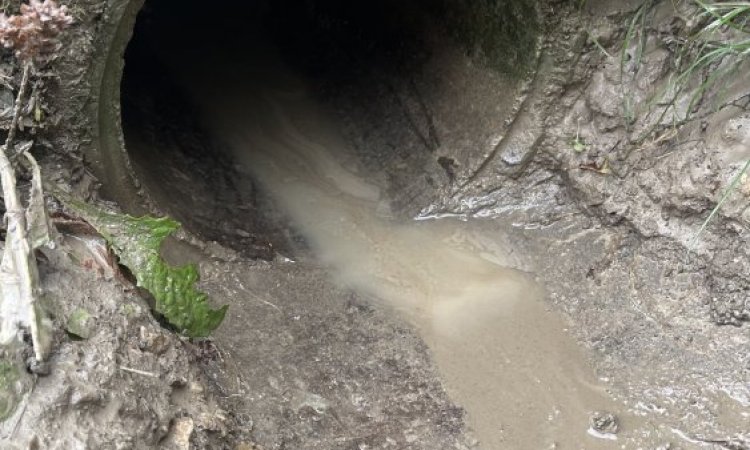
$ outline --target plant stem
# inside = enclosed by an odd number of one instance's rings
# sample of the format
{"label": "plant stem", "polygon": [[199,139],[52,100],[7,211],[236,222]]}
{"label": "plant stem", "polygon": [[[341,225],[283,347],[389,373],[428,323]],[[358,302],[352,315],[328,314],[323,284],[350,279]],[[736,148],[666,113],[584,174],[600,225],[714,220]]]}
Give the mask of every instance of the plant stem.
{"label": "plant stem", "polygon": [[10,126],[3,149],[6,157],[12,149],[12,144],[16,134],[16,130],[18,127],[18,123],[20,119],[23,102],[26,92],[30,76],[32,65],[30,62],[25,62],[23,68],[22,79],[17,96],[15,101],[13,114]]}
{"label": "plant stem", "polygon": [[743,175],[747,172],[750,167],[750,158],[743,166],[739,172],[733,177],[728,187],[724,191],[718,203],[711,211],[708,217],[704,221],[696,234],[689,244],[688,247],[688,253],[692,252],[698,240],[714,217],[718,212],[722,206],[727,200],[730,194],[735,191]]}
{"label": "plant stem", "polygon": [[25,208],[20,200],[16,182],[16,173],[9,156],[21,112],[21,106],[27,87],[32,64],[26,63],[24,67],[21,85],[17,96],[10,128],[5,143],[0,150],[0,178],[6,210],[5,217],[7,232],[5,247],[0,265],[0,285],[2,289],[0,316],[0,342],[7,343],[16,338],[18,324],[28,326],[31,332],[35,358],[39,361],[46,359],[50,349],[50,336],[45,330],[44,317],[40,306],[37,301],[41,293],[38,270],[32,246],[29,239]]}

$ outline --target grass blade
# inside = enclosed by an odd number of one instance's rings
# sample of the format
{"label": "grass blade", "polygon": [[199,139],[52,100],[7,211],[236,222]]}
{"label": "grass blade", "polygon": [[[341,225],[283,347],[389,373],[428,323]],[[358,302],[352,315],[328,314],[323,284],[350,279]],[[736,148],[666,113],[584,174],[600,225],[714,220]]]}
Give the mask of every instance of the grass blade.
{"label": "grass blade", "polygon": [[688,247],[688,253],[692,252],[698,240],[710,222],[711,222],[722,206],[726,201],[731,193],[734,192],[741,179],[742,175],[745,174],[750,166],[750,159],[748,159],[742,168],[733,178],[730,184],[724,192],[718,203],[712,210],[709,215],[704,221],[695,236],[690,243]]}

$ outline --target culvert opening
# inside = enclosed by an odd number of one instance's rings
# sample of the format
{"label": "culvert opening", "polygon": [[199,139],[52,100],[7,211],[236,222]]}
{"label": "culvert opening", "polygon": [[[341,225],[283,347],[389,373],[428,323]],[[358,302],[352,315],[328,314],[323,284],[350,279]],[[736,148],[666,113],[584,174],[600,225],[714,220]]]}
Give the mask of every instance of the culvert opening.
{"label": "culvert opening", "polygon": [[[121,92],[123,130],[127,152],[138,179],[160,210],[180,220],[187,228],[208,239],[220,241],[257,257],[268,257],[294,240],[283,214],[274,209],[269,196],[247,174],[238,169],[221,124],[214,123],[214,108],[238,108],[237,99],[264,101],[265,91],[275,89],[273,80],[291,79],[313,99],[347,143],[347,158],[385,192],[392,215],[411,215],[427,203],[438,189],[450,184],[461,171],[469,171],[494,144],[503,122],[508,120],[523,75],[532,66],[536,35],[536,8],[529,0],[466,2],[439,0],[352,2],[339,0],[219,1],[213,3],[179,0],[148,0],[138,15],[132,39],[127,49]],[[274,113],[254,108],[259,123]]]}
{"label": "culvert opening", "polygon": [[[585,369],[585,362],[560,322],[537,300],[541,293],[526,276],[503,267],[511,256],[503,251],[510,238],[497,229],[470,229],[460,221],[399,222],[392,217],[413,214],[437,193],[482,165],[484,155],[492,153],[506,120],[511,118],[520,80],[500,65],[521,61],[523,39],[501,48],[493,45],[528,23],[502,11],[511,1],[381,1],[377,2],[323,1],[215,2],[208,10],[203,2],[152,0],[142,12],[127,56],[123,90],[123,124],[128,151],[137,173],[158,205],[197,233],[260,255],[267,249],[284,244],[285,214],[304,237],[315,258],[313,264],[283,265],[272,295],[291,299],[287,305],[309,299],[295,289],[295,274],[319,278],[316,263],[347,293],[385,302],[411,321],[431,350],[451,396],[467,410],[471,425],[488,448],[516,447],[543,448],[554,444],[542,433],[525,434],[549,420],[549,411],[566,406],[555,422],[564,436],[555,436],[555,444],[575,446],[586,428],[590,410],[615,410]],[[237,321],[231,349],[255,345],[244,334],[248,321]],[[308,301],[322,306],[335,289],[325,287]],[[232,268],[223,280],[230,285],[238,282],[243,273]],[[357,345],[348,334],[329,333],[324,337]],[[238,293],[232,308],[242,311],[246,294]],[[311,349],[323,344],[319,339],[303,343]],[[478,35],[465,35],[463,21]],[[498,8],[476,11],[477,5],[492,5]]]}

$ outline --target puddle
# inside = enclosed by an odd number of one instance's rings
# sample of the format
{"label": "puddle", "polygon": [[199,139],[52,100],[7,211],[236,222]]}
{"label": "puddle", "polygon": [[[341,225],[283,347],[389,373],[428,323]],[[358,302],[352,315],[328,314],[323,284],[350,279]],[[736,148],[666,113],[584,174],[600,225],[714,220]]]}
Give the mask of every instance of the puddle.
{"label": "puddle", "polygon": [[396,223],[389,217],[387,203],[377,186],[361,175],[326,112],[310,99],[303,83],[290,75],[267,54],[267,63],[240,71],[229,71],[221,86],[202,86],[199,69],[184,70],[196,78],[185,80],[202,97],[197,99],[212,131],[223,138],[240,168],[263,186],[294,223],[334,279],[411,321],[428,345],[451,399],[466,409],[470,426],[484,449],[621,448],[616,436],[592,431],[589,424],[591,413],[601,409],[619,416],[622,433],[630,427],[626,415],[599,384],[572,338],[566,333],[563,322],[544,307],[543,290],[525,273],[509,268],[523,265],[501,234],[488,235],[480,222],[445,219]]}

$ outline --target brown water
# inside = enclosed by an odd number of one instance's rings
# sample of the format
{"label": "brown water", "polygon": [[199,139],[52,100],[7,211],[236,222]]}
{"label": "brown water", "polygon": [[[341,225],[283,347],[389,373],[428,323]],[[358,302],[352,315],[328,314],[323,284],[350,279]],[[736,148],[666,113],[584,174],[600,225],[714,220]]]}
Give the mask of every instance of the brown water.
{"label": "brown water", "polygon": [[398,223],[389,218],[387,199],[382,198],[381,189],[358,171],[356,161],[325,110],[312,101],[303,82],[294,77],[269,52],[252,59],[266,63],[250,68],[228,70],[218,85],[204,86],[203,79],[217,80],[217,65],[204,61],[202,67],[182,67],[189,89],[200,93],[196,99],[209,125],[225,140],[240,168],[262,185],[292,220],[336,280],[405,317],[417,328],[429,346],[450,397],[468,411],[468,421],[483,449],[620,448],[616,435],[600,435],[589,429],[589,417],[593,411],[604,410],[624,416],[596,379],[573,339],[566,333],[563,321],[545,308],[542,289],[525,274],[511,268],[519,263],[501,234],[488,234],[481,223],[448,219]]}

